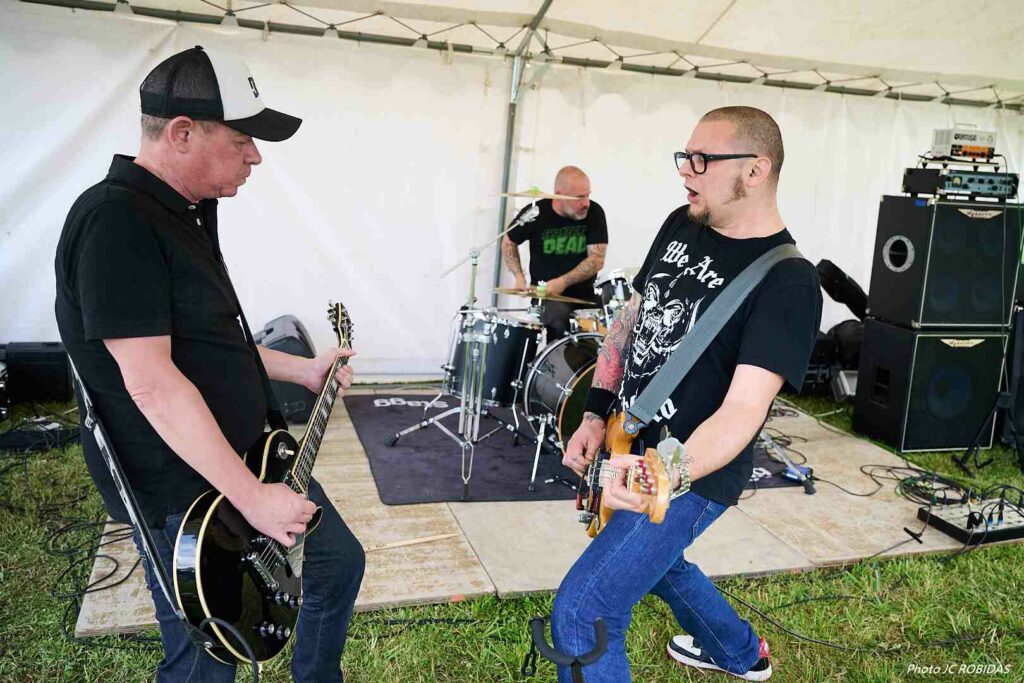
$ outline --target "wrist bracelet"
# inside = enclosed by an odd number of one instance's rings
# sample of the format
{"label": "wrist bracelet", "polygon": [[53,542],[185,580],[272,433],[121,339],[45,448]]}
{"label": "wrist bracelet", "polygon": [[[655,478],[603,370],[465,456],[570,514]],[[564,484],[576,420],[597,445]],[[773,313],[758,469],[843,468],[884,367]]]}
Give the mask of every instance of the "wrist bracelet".
{"label": "wrist bracelet", "polygon": [[618,398],[616,394],[608,390],[594,387],[591,387],[588,391],[586,398],[584,410],[587,412],[591,412],[605,419],[610,415]]}

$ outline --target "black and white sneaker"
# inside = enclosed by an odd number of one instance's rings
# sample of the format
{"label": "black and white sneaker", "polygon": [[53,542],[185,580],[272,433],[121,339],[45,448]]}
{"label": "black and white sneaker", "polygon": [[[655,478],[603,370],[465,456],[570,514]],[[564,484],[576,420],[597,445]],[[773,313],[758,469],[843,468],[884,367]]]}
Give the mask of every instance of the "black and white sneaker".
{"label": "black and white sneaker", "polygon": [[727,671],[716,665],[712,659],[690,635],[677,635],[672,638],[667,645],[667,651],[670,657],[683,664],[704,669],[724,672],[748,681],[766,681],[772,676],[771,658],[768,644],[763,637],[759,639],[759,659],[746,673],[738,674]]}

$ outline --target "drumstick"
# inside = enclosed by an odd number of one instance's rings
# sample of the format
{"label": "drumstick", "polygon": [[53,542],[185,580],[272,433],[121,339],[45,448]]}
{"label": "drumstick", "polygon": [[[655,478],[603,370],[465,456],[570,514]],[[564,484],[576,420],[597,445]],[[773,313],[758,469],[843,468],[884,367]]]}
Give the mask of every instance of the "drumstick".
{"label": "drumstick", "polygon": [[364,552],[371,552],[431,542],[443,540],[459,536],[455,533],[437,535],[406,540],[388,543],[364,546]]}

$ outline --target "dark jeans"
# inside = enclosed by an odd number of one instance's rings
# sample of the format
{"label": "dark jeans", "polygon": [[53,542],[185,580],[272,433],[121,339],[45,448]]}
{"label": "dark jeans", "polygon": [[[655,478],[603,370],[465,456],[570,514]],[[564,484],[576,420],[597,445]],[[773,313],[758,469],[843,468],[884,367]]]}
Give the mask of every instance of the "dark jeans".
{"label": "dark jeans", "polygon": [[[699,568],[684,559],[684,550],[726,510],[726,506],[690,492],[672,501],[662,525],[651,523],[645,515],[617,510],[606,527],[577,560],[564,579],[556,596],[551,620],[553,641],[556,648],[571,655],[581,655],[592,649],[595,643],[593,625],[596,618],[604,618],[608,634],[608,648],[602,658],[582,670],[586,683],[625,683],[631,680],[625,645],[625,637],[635,605],[648,593],[656,595],[669,605],[682,628],[696,639],[720,667],[736,673],[745,673],[758,659],[759,641],[748,621],[742,620]],[[559,683],[571,683],[571,669],[560,666],[558,676]]]}
{"label": "dark jeans", "polygon": [[[365,567],[365,556],[361,545],[348,528],[317,481],[311,480],[309,490],[309,499],[323,508],[323,517],[318,527],[305,541],[303,572],[303,602],[297,622],[291,675],[297,683],[339,683],[343,680],[340,663],[348,626]],[[164,656],[157,670],[157,683],[226,683],[235,681],[235,665],[222,663],[193,646],[156,581],[148,560],[144,557],[146,581],[153,598],[160,627]],[[168,571],[172,571],[174,541],[184,517],[183,513],[168,516],[163,530],[153,530],[155,547]],[[137,533],[134,542],[142,553]]]}

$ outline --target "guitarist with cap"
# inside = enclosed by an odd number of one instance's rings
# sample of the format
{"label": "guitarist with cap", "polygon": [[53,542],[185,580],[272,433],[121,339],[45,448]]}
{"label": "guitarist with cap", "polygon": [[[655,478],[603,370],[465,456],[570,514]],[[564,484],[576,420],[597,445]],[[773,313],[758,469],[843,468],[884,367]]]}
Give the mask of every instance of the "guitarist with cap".
{"label": "guitarist with cap", "polygon": [[[336,360],[353,353],[334,348],[311,360],[254,346],[239,324],[240,308],[222,259],[217,232],[217,198],[234,196],[261,158],[254,139],[281,142],[296,132],[302,120],[266,107],[245,63],[198,47],[170,56],[154,68],[140,86],[142,138],[138,157],[115,156],[105,179],[84,192],[69,211],[56,252],[56,316],[60,334],[105,427],[164,567],[171,567],[176,535],[190,503],[210,488],[221,492],[253,528],[287,547],[305,530],[318,506],[323,512],[318,530],[305,541],[303,603],[298,618],[292,670],[295,681],[341,682],[340,660],[365,561],[363,549],[315,480],[310,481],[308,499],[281,483],[261,483],[239,458],[263,433],[269,407],[259,363],[271,378],[320,390]],[[195,646],[161,589],[149,558],[144,556],[147,583],[154,600],[164,653],[156,677],[162,683],[235,681],[235,664],[221,662]],[[126,523],[130,519],[92,432],[83,424],[83,447],[86,463],[111,518]],[[353,372],[346,366],[335,374],[341,388],[350,386]],[[144,547],[136,529],[135,545]]]}
{"label": "guitarist with cap", "polygon": [[[667,378],[672,389],[643,426],[635,424],[634,454],[667,442],[675,447],[658,449],[671,481],[671,501],[662,524],[654,524],[642,513],[646,501],[626,487],[625,474],[610,479],[602,490],[603,504],[616,512],[566,575],[556,596],[552,617],[553,644],[560,652],[579,655],[594,648],[594,621],[602,617],[607,627],[608,648],[602,659],[582,669],[588,683],[620,683],[631,679],[624,643],[633,607],[649,592],[668,603],[684,632],[667,643],[668,654],[683,665],[729,673],[746,680],[767,680],[772,672],[768,644],[736,612],[697,566],[687,561],[684,553],[694,539],[736,502],[751,474],[753,443],[783,382],[800,387],[819,327],[822,301],[815,268],[803,258],[786,257],[772,266],[731,314],[721,316],[722,326],[685,374]],[[611,326],[600,353],[583,423],[570,440],[562,462],[583,476],[606,440],[606,421],[617,405],[628,414],[646,400],[636,401],[655,378],[665,384],[658,372],[723,290],[755,261],[794,243],[777,209],[776,193],[783,156],[782,132],[768,113],[749,107],[724,107],[703,115],[683,152],[675,152],[676,167],[687,191],[688,203],[668,215],[633,283],[634,295]],[[613,453],[609,462],[625,470],[636,456]],[[571,681],[569,667],[561,667],[559,681]]]}

